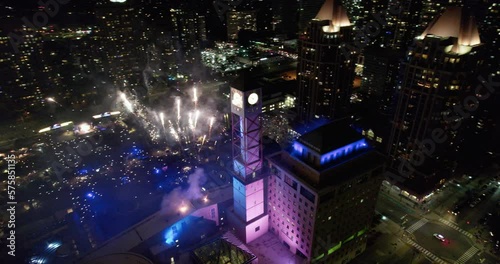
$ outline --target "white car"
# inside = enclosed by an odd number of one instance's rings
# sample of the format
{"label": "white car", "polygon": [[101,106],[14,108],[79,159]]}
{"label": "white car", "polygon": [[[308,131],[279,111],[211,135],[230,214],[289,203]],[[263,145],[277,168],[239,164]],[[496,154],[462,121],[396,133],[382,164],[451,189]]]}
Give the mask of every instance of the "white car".
{"label": "white car", "polygon": [[440,234],[434,233],[436,234],[433,234],[434,237],[443,242],[444,242],[446,241],[444,236]]}

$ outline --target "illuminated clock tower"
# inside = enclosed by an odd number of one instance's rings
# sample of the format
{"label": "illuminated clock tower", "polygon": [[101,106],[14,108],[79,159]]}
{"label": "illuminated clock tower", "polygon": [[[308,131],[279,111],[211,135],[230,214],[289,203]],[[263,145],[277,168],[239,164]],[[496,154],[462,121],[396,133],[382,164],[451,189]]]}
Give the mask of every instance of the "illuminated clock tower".
{"label": "illuminated clock tower", "polygon": [[261,123],[259,118],[262,110],[261,89],[252,77],[249,72],[244,72],[241,76],[234,81],[231,86],[232,137],[233,167],[234,174],[233,179],[234,217],[232,223],[235,227],[237,234],[244,242],[248,243],[267,232],[268,228],[268,218],[266,207],[264,200],[266,180],[261,173],[263,158],[261,139],[262,139]]}

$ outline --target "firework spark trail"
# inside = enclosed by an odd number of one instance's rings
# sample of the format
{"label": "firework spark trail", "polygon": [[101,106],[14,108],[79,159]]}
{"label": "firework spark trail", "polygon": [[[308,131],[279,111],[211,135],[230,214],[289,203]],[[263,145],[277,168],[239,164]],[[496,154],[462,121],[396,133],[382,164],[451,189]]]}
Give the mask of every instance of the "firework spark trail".
{"label": "firework spark trail", "polygon": [[121,91],[120,96],[123,102],[125,107],[126,107],[129,112],[133,112],[133,107],[131,103],[127,98],[125,94],[122,92]]}
{"label": "firework spark trail", "polygon": [[206,138],[206,134],[204,135],[203,135],[201,144],[199,149],[198,152],[200,152],[205,142]]}
{"label": "firework spark trail", "polygon": [[214,121],[214,117],[212,117],[214,116],[210,117],[209,122],[209,131],[208,138],[211,138],[211,134]]}
{"label": "firework spark trail", "polygon": [[177,122],[179,123],[181,117],[180,110],[181,106],[181,102],[180,98],[176,98],[177,115]]}
{"label": "firework spark trail", "polygon": [[168,120],[170,131],[170,132],[175,139],[175,140],[179,142],[180,145],[181,143],[181,142],[180,138],[178,134],[175,130],[171,121],[169,120]]}
{"label": "firework spark trail", "polygon": [[192,112],[189,112],[188,115],[188,124],[190,129],[194,131],[194,127],[193,116]]}
{"label": "firework spark trail", "polygon": [[165,129],[164,119],[164,115],[162,111],[159,115],[160,117],[160,119],[163,129]]}
{"label": "firework spark trail", "polygon": [[200,114],[199,110],[196,110],[194,120],[194,129],[196,129],[198,120]]}
{"label": "firework spark trail", "polygon": [[195,105],[195,109],[197,109],[198,96],[197,95],[197,88],[195,87],[193,87],[193,100]]}

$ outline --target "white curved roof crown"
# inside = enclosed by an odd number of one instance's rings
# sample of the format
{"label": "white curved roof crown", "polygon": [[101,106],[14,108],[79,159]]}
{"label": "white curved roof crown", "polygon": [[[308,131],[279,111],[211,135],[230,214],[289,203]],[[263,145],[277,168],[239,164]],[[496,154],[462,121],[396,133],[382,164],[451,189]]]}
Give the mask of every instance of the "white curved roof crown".
{"label": "white curved roof crown", "polygon": [[345,9],[341,6],[335,3],[334,0],[326,0],[318,13],[315,18],[315,20],[330,20],[330,26],[327,26],[323,29],[327,32],[336,32],[341,27],[350,26],[352,25],[348,17]]}
{"label": "white curved roof crown", "polygon": [[429,25],[419,38],[423,38],[427,35],[434,35],[440,37],[454,37],[458,39],[458,45],[467,46],[473,46],[481,44],[478,28],[474,16],[470,15],[466,10],[461,7],[448,7],[444,13],[440,16],[435,18]]}

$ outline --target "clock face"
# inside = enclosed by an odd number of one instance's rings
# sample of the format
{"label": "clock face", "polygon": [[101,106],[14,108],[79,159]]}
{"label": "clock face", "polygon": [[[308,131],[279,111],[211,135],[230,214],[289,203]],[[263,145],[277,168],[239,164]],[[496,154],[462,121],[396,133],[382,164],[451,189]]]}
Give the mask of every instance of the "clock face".
{"label": "clock face", "polygon": [[249,95],[248,99],[248,103],[252,105],[256,104],[258,100],[258,95],[255,93],[253,93]]}
{"label": "clock face", "polygon": [[232,98],[232,104],[240,108],[244,107],[243,106],[243,97],[240,93],[236,92],[234,92]]}

